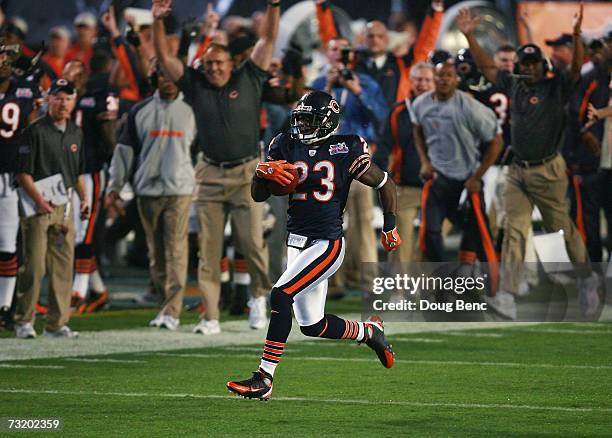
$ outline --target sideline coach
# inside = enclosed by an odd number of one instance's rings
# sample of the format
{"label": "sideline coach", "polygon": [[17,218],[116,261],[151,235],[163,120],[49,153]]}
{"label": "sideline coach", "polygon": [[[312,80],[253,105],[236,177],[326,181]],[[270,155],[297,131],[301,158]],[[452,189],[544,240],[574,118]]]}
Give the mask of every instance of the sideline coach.
{"label": "sideline coach", "polygon": [[74,226],[69,203],[58,207],[44,199],[34,182],[56,174],[62,175],[66,189],[76,189],[81,201],[81,217],[88,217],[88,203],[84,187],[85,157],[82,148],[83,133],[70,118],[76,103],[76,92],[72,83],[64,79],[57,79],[52,83],[48,98],[48,114],[32,123],[25,132],[26,145],[20,147],[17,181],[36,205],[38,214],[20,219],[24,246],[25,260],[23,272],[19,274],[17,283],[16,336],[22,338],[31,338],[37,336],[33,328],[35,307],[39,297],[42,280],[46,270],[49,278],[49,310],[43,335],[58,337],[75,337],[79,333],[71,331],[67,325],[70,315],[74,253]]}
{"label": "sideline coach", "polygon": [[280,19],[280,0],[269,0],[265,18],[265,32],[256,44],[249,59],[239,66],[233,66],[227,47],[212,43],[201,58],[203,70],[187,67],[176,57],[170,54],[162,18],[170,13],[171,0],[154,0],[152,9],[155,52],[166,76],[177,83],[193,107],[196,118],[198,141],[204,156],[196,171],[197,188],[195,201],[200,227],[200,246],[199,287],[206,301],[206,311],[202,323],[195,328],[204,334],[214,334],[219,332],[220,261],[222,254],[224,224],[227,212],[231,213],[235,243],[244,255],[253,281],[253,297],[250,316],[251,328],[264,328],[266,321],[254,323],[251,316],[265,314],[265,298],[271,287],[268,277],[268,255],[262,232],[263,206],[251,200],[250,185],[259,157],[259,121],[262,87],[273,53]]}

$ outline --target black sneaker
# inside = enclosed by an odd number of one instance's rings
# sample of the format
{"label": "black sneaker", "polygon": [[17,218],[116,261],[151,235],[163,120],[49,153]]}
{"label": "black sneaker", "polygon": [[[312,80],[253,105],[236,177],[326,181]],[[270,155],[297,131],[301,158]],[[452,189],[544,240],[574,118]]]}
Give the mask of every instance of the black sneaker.
{"label": "black sneaker", "polygon": [[14,327],[13,315],[9,307],[0,307],[0,332],[5,331],[12,331]]}
{"label": "black sneaker", "polygon": [[384,329],[383,322],[379,316],[372,316],[369,320],[365,322],[366,330],[365,339],[360,343],[364,343],[372,349],[377,355],[382,365],[387,368],[391,368],[394,363],[394,353],[384,334]]}
{"label": "black sneaker", "polygon": [[237,394],[245,398],[268,400],[271,396],[273,385],[273,377],[261,369],[258,369],[249,380],[237,381],[231,381],[226,384],[229,391]]}

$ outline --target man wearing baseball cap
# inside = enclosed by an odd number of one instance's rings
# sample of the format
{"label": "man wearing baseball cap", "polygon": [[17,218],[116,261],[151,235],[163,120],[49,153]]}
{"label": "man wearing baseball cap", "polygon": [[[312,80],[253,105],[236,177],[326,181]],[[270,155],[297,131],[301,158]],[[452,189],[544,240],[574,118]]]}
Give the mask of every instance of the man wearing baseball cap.
{"label": "man wearing baseball cap", "polygon": [[97,33],[97,22],[95,16],[88,12],[78,14],[74,21],[76,41],[69,49],[66,55],[66,63],[72,60],[80,60],[85,66],[89,72],[89,65],[93,52],[93,46],[95,42]]}
{"label": "man wearing baseball cap", "polygon": [[19,153],[16,178],[21,188],[20,194],[22,204],[32,201],[36,210],[35,214],[27,216],[25,208],[22,208],[20,221],[25,256],[23,270],[17,280],[17,302],[15,318],[15,329],[17,338],[32,338],[37,336],[33,326],[35,306],[39,297],[43,275],[48,272],[48,313],[44,332],[44,336],[61,337],[74,337],[79,335],[67,326],[70,315],[74,251],[74,227],[70,204],[56,205],[43,192],[41,180],[58,175],[66,188],[57,190],[66,194],[69,201],[71,191],[76,190],[81,201],[81,217],[88,217],[88,206],[83,177],[85,166],[85,157],[82,150],[83,133],[70,118],[76,102],[76,93],[73,83],[61,78],[52,82],[48,97],[48,113],[31,124],[24,132],[24,143],[19,149]]}
{"label": "man wearing baseball cap", "polygon": [[581,35],[583,4],[574,19],[572,53],[570,68],[552,71],[538,46],[531,44],[523,45],[517,52],[518,62],[514,73],[498,71],[493,61],[476,39],[475,32],[479,19],[471,15],[469,9],[461,9],[457,20],[459,29],[465,34],[476,63],[487,79],[506,91],[512,100],[511,117],[512,123],[511,134],[514,157],[508,173],[504,194],[507,214],[502,252],[502,275],[500,291],[489,303],[491,307],[504,317],[515,320],[517,316],[514,299],[520,278],[520,269],[525,257],[526,240],[531,226],[531,215],[535,204],[542,214],[545,228],[550,232],[562,231],[569,257],[575,263],[581,310],[584,316],[591,317],[597,312],[599,304],[598,288],[598,278],[592,271],[585,245],[575,225],[568,215],[566,163],[560,153],[566,121],[565,108],[579,80],[584,50]]}

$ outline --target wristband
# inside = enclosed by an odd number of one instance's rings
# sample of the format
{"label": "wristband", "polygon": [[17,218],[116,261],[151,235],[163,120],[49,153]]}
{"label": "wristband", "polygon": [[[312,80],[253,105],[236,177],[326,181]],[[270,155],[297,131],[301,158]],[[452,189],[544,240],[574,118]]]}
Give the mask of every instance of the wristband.
{"label": "wristband", "polygon": [[384,220],[383,227],[383,231],[385,232],[393,230],[396,226],[396,217],[394,213],[390,212],[386,212],[383,214]]}
{"label": "wristband", "polygon": [[377,190],[381,190],[384,185],[386,184],[388,177],[388,173],[386,172],[384,172],[384,176],[382,180],[375,188]]}

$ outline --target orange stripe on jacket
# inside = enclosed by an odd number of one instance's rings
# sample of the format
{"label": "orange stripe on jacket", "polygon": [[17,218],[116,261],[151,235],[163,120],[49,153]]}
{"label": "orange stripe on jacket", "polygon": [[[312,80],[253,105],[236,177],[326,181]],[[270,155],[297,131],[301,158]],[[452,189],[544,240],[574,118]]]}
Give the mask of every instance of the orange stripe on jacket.
{"label": "orange stripe on jacket", "polygon": [[491,296],[495,296],[498,287],[499,273],[499,269],[497,257],[483,214],[481,210],[480,196],[478,193],[470,192],[470,198],[475,215],[486,257],[490,267],[491,273]]}
{"label": "orange stripe on jacket", "polygon": [[401,101],[411,96],[411,89],[410,70],[412,66],[420,62],[426,61],[429,53],[434,50],[444,15],[444,13],[439,11],[434,11],[433,15],[427,15],[418,36],[413,48],[413,57],[410,65],[406,65],[405,61],[401,57],[396,57],[397,62],[400,69],[400,76],[398,81],[398,85],[396,93],[396,101]]}
{"label": "orange stripe on jacket", "polygon": [[139,89],[138,84],[127,54],[126,49],[123,45],[115,46],[115,53],[118,61],[122,69],[125,74],[129,84],[128,88],[121,90],[121,97],[127,99],[136,101],[141,100],[140,90]]}
{"label": "orange stripe on jacket", "polygon": [[576,225],[583,241],[586,243],[586,228],[585,230],[583,211],[581,190],[580,177],[581,176],[575,175],[572,178],[573,187],[575,192],[576,200],[576,220],[575,218]]}
{"label": "orange stripe on jacket", "polygon": [[197,49],[191,64],[193,68],[194,67],[196,66],[200,59],[203,55],[208,47],[210,46],[213,41],[212,37],[206,36],[203,40],[199,45]]}
{"label": "orange stripe on jacket", "polygon": [[421,218],[419,232],[419,247],[420,251],[424,254],[426,249],[425,235],[426,221],[426,209],[427,201],[429,197],[429,193],[433,182],[433,178],[426,181],[423,187],[421,194]]}
{"label": "orange stripe on jacket", "polygon": [[149,136],[154,138],[163,137],[169,137],[182,138],[185,134],[181,131],[165,130],[154,130],[150,132]]}
{"label": "orange stripe on jacket", "polygon": [[591,96],[598,86],[598,80],[593,80],[589,85],[586,90],[579,109],[579,115],[578,119],[581,123],[585,119],[586,113],[588,106],[589,101]]}
{"label": "orange stripe on jacket", "polygon": [[99,206],[101,185],[100,182],[100,174],[96,172],[93,176],[93,191],[92,208],[85,239],[84,242],[86,244],[91,244],[93,239],[93,234]]}
{"label": "orange stripe on jacket", "polygon": [[297,290],[313,278],[318,274],[325,269],[329,267],[329,265],[338,253],[340,246],[340,240],[335,240],[333,246],[331,253],[320,263],[312,270],[292,286],[285,289],[284,288],[284,292],[290,294]]}
{"label": "orange stripe on jacket", "polygon": [[326,47],[329,41],[338,37],[338,34],[333,17],[333,14],[330,6],[323,8],[322,4],[316,4],[316,15],[318,23],[319,32],[319,36],[323,47]]}
{"label": "orange stripe on jacket", "polygon": [[396,184],[400,183],[401,166],[403,158],[403,151],[400,142],[398,119],[399,115],[406,107],[405,101],[392,110],[390,117],[390,123],[392,139],[392,156],[393,160],[392,167],[393,179]]}

